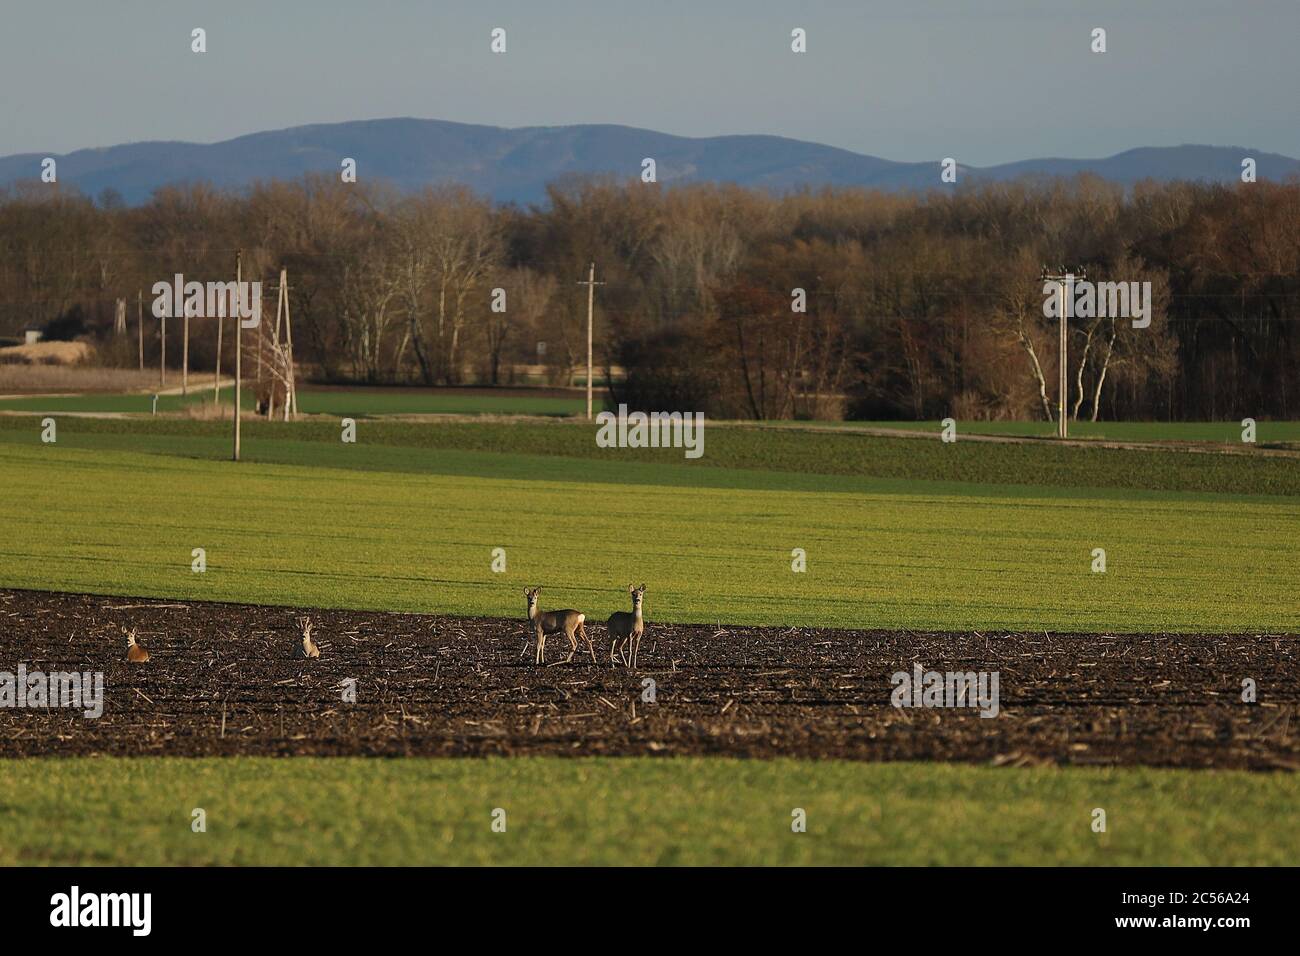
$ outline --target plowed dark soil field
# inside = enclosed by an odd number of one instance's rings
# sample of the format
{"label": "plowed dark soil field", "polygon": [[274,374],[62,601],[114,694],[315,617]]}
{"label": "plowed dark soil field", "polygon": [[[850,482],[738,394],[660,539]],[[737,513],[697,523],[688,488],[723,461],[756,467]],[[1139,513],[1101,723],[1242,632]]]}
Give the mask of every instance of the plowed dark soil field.
{"label": "plowed dark soil field", "polygon": [[[573,662],[536,667],[522,621],[214,604],[0,590],[0,672],[103,671],[105,684],[103,717],[90,720],[67,708],[0,708],[0,756],[76,755],[260,755],[715,754],[772,757],[1253,768],[1300,769],[1300,635],[1123,635],[1020,633],[932,633],[667,625],[650,621],[636,672],[611,666],[602,624],[588,627],[596,645],[596,667],[583,647]],[[997,671],[1001,713],[992,719],[965,708],[894,708],[890,675],[918,664],[938,671]],[[300,615],[310,615],[321,652],[319,660],[295,660]],[[153,660],[137,666],[127,663],[122,627],[134,627]],[[562,636],[547,640],[548,662],[564,661],[569,648]],[[1245,677],[1258,683],[1258,703],[1241,701]],[[655,702],[646,702],[647,681],[653,681]],[[356,702],[343,699],[352,680]]]}

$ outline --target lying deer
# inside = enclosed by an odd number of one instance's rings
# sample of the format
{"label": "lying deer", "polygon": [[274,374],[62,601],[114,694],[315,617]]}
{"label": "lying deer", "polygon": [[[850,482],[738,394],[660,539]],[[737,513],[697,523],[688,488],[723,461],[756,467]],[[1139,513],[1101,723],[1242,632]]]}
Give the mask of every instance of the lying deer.
{"label": "lying deer", "polygon": [[615,646],[618,645],[620,653],[626,666],[635,669],[639,643],[644,632],[643,607],[643,596],[647,586],[643,583],[638,589],[629,583],[628,590],[632,600],[633,608],[632,612],[615,612],[608,618],[607,631],[611,641],[610,658],[612,666],[615,662]]}
{"label": "lying deer", "polygon": [[565,663],[572,661],[578,647],[578,635],[586,641],[594,664],[596,660],[592,642],[585,630],[585,614],[573,609],[569,609],[547,612],[541,612],[538,605],[539,587],[524,589],[528,602],[528,618],[535,635],[537,644],[536,655],[536,663],[543,664],[545,641],[547,634],[563,633],[571,642],[571,650]]}

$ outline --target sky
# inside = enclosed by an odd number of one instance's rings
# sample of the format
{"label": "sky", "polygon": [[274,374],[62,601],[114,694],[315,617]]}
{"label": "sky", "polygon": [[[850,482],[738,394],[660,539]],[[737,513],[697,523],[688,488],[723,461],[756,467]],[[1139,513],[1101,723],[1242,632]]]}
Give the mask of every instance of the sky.
{"label": "sky", "polygon": [[[0,154],[52,153],[152,139],[213,142],[252,132],[313,123],[406,116],[503,126],[615,123],[689,136],[765,133],[813,141],[895,160],[920,162],[950,155],[975,167],[1043,156],[1102,157],[1133,147],[1205,143],[1300,155],[1300,0],[639,0],[469,0],[52,0],[41,2],[2,1],[0,15]],[[206,29],[207,53],[191,53],[191,29]],[[791,29],[807,31],[807,53],[791,53]],[[490,32],[506,30],[506,53],[491,53]],[[1092,30],[1105,28],[1107,52],[1091,52]]]}

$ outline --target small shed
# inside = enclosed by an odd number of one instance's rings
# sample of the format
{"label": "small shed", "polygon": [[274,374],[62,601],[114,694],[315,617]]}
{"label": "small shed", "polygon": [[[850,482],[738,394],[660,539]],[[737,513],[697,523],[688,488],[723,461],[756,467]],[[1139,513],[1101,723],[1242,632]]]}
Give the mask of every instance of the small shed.
{"label": "small shed", "polygon": [[41,341],[44,332],[38,328],[26,328],[24,331],[24,344],[29,345],[33,345]]}

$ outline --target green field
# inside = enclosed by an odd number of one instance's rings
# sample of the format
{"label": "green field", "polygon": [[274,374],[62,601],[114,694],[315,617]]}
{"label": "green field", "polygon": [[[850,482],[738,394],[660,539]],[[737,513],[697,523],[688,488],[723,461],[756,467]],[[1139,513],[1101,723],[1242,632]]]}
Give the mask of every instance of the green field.
{"label": "green field", "polygon": [[[1069,422],[1069,437],[1074,438],[1137,442],[1216,442],[1234,445],[1242,444],[1242,427],[1239,420],[1219,422]],[[1056,426],[1053,422],[959,421],[957,425],[958,434],[993,435],[1051,438],[1056,435]],[[1286,421],[1258,421],[1256,427],[1256,444],[1300,442],[1300,422]],[[876,421],[845,423],[865,427],[940,432],[941,422]]]}
{"label": "green field", "polygon": [[[33,413],[82,413],[151,414],[153,410],[153,395],[144,393],[86,393],[82,394],[22,396],[0,399],[0,410],[18,411]],[[162,394],[157,397],[157,411],[162,412],[179,412],[191,406],[212,402],[213,391],[210,381],[207,386],[194,385],[188,395],[174,394]],[[222,388],[221,401],[229,407],[233,392],[233,388]],[[250,391],[241,398],[244,408],[252,408],[254,397]]]}
{"label": "green field", "polygon": [[[585,414],[585,397],[568,398],[530,395],[525,392],[479,393],[460,393],[437,389],[424,390],[369,388],[330,389],[305,387],[299,390],[300,413],[357,417],[422,414],[574,416]],[[31,396],[0,398],[0,410],[33,412],[130,413],[147,414],[153,411],[152,395],[137,393],[86,393],[88,394]],[[158,412],[182,411],[188,406],[212,402],[212,386],[192,385],[189,395],[165,394],[158,397]],[[242,396],[243,407],[252,408],[254,397],[251,389]],[[222,388],[222,403],[230,404],[233,388]],[[604,399],[596,398],[596,411],[604,408]]]}
{"label": "green field", "polygon": [[[585,399],[577,392],[573,398],[532,395],[525,390],[457,392],[444,389],[352,387],[334,389],[308,386],[299,390],[300,412],[309,415],[364,417],[429,414],[576,417],[585,414]],[[1241,446],[1242,428],[1239,421],[1207,422],[1082,422],[1070,422],[1070,438],[1134,442],[1213,442]],[[0,397],[0,410],[32,412],[149,413],[153,408],[150,394],[89,393],[73,395]],[[957,434],[1052,438],[1057,427],[1050,421],[959,421]],[[939,421],[853,421],[849,422],[799,422],[799,426],[849,430],[865,428],[940,433]],[[1256,444],[1300,443],[1300,421],[1261,421],[1257,423]],[[171,394],[158,397],[159,412],[178,412],[189,405],[211,401],[212,389],[196,383],[188,396]],[[596,395],[595,411],[609,407],[603,395]],[[250,391],[242,401],[250,409],[254,399]],[[222,402],[229,403],[231,389],[223,389]]]}
{"label": "green field", "polygon": [[[1300,851],[1300,830],[1275,824],[1293,813],[1300,791],[1297,775],[1131,769],[1005,769],[949,765],[637,758],[616,759],[516,758],[477,760],[314,758],[60,759],[0,762],[0,865],[143,865],[714,864],[962,865],[978,860],[988,864],[1185,865],[1293,864]],[[1106,810],[1106,833],[1091,831],[1093,809]],[[806,812],[807,832],[791,832],[793,809]],[[195,807],[206,811],[206,833],[191,830]],[[505,810],[506,832],[492,832],[492,812]]]}
{"label": "green field", "polygon": [[[302,389],[299,393],[299,408],[305,414],[325,414],[356,417],[401,414],[527,415],[565,417],[585,414],[585,397],[553,397],[514,393],[493,394],[487,391],[474,394],[447,393],[434,389],[420,391],[373,389],[350,389],[342,390]],[[595,411],[603,410],[604,401],[598,397],[594,399]]]}
{"label": "green field", "polygon": [[[448,445],[528,446],[531,432],[504,424],[465,426],[387,425],[394,435],[422,437],[423,444],[379,444],[384,432],[363,427],[358,445],[342,444],[330,424],[249,428],[244,463],[224,461],[229,445],[218,422],[109,422],[65,420],[57,444],[40,444],[34,419],[10,419],[0,431],[0,472],[14,493],[0,499],[0,585],[121,594],[467,614],[518,615],[522,584],[543,583],[556,601],[612,611],[627,580],[650,582],[649,612],[660,620],[861,627],[1002,628],[1114,631],[1300,629],[1300,606],[1292,592],[1300,528],[1300,500],[1288,493],[1300,467],[1239,457],[1003,446],[1019,456],[1051,458],[1065,475],[1115,479],[1104,455],[1130,456],[1133,480],[1158,487],[1125,491],[761,470],[743,456],[766,444],[774,463],[805,457],[828,441],[847,441],[867,458],[887,457],[906,472],[950,451],[992,463],[997,456],[935,443],[758,430],[712,433],[707,458],[685,463],[679,450],[652,450],[659,464],[613,449],[596,449],[589,426],[532,426],[604,457],[544,456]],[[1159,490],[1182,463],[1215,465],[1199,477],[1241,490],[1235,495]],[[191,549],[207,549],[208,573],[190,573]],[[1106,549],[1107,573],[1090,573],[1093,548]],[[791,551],[805,549],[809,571],[791,573]],[[491,552],[506,549],[507,573],[491,573]]]}
{"label": "green field", "polygon": [[[606,612],[622,605],[627,580],[647,581],[649,620],[956,629],[1300,631],[1295,569],[1300,552],[1300,468],[1294,458],[879,438],[830,430],[711,426],[698,462],[673,449],[600,450],[587,423],[360,422],[357,445],[340,443],[337,422],[246,423],[243,463],[229,462],[228,423],[174,418],[58,419],[58,442],[41,444],[39,418],[0,415],[0,585],[129,595],[522,616],[521,585],[541,582],[554,600]],[[1295,861],[1300,836],[1273,823],[1291,814],[1300,790],[1296,775],[1164,770],[1022,769],[935,765],[705,759],[89,759],[0,761],[0,863],[350,863],[768,863],[1281,864]],[[1110,816],[1106,835],[1090,831],[1090,811],[1100,805]],[[808,833],[790,833],[791,808],[808,811]],[[208,573],[190,572],[191,548],[207,549]],[[807,550],[808,573],[791,573],[791,548]],[[192,808],[208,811],[208,833],[190,832]],[[507,834],[490,831],[492,808],[508,810]],[[1106,548],[1107,573],[1090,573],[1091,550]],[[491,549],[506,548],[508,571],[491,573]]]}
{"label": "green field", "polygon": [[[245,421],[245,462],[384,471],[438,472],[449,452],[490,454],[492,474],[528,479],[577,474],[588,480],[628,483],[633,467],[639,479],[688,486],[729,487],[735,484],[783,489],[834,490],[845,487],[842,478],[894,479],[900,489],[961,490],[980,484],[990,493],[1019,496],[1032,489],[1050,487],[1129,497],[1147,491],[1211,492],[1216,494],[1300,496],[1300,459],[1263,453],[1223,454],[1042,444],[953,443],[906,438],[890,439],[841,430],[719,425],[707,428],[705,457],[687,462],[679,449],[599,449],[593,426],[583,422],[485,422],[474,419],[419,424],[375,419],[359,424],[357,445],[341,450],[339,421],[319,419],[290,423]],[[217,460],[230,457],[230,421],[195,421],[181,418],[93,419],[67,417],[59,427],[59,447],[140,452]],[[32,416],[0,415],[0,441],[26,445],[37,442],[42,425]]]}

